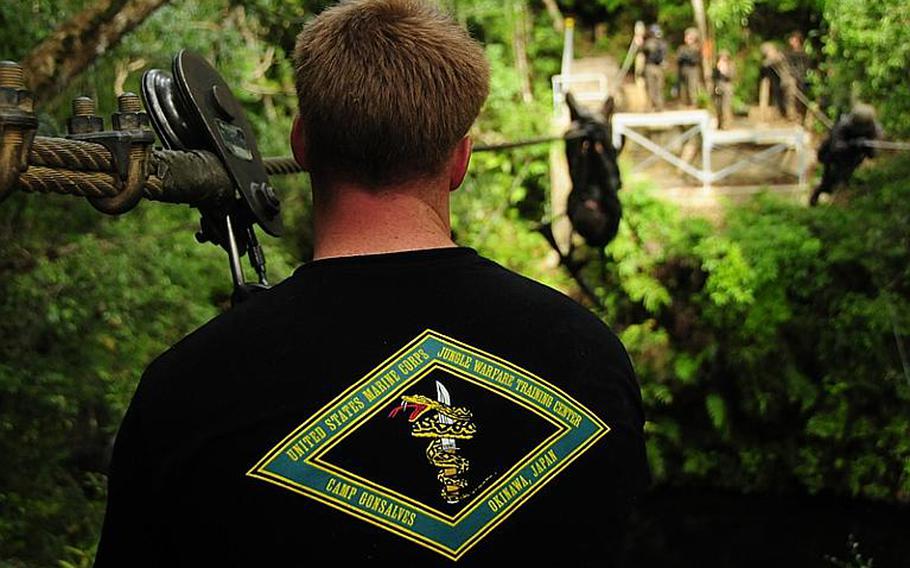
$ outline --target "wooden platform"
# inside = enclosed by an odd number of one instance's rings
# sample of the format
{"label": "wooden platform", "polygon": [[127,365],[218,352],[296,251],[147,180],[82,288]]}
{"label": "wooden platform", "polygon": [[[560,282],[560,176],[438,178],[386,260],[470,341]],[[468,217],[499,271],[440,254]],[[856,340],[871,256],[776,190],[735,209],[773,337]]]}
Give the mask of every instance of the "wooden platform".
{"label": "wooden platform", "polygon": [[[749,114],[749,118],[736,118],[731,130],[720,130],[712,113],[702,109],[682,109],[659,112],[624,112],[613,115],[614,146],[624,148],[621,157],[625,170],[633,175],[646,175],[660,186],[660,195],[688,209],[717,209],[724,202],[741,199],[766,190],[801,200],[806,197],[809,172],[814,160],[811,136],[802,126],[765,120],[755,120],[756,116],[767,118],[769,113]],[[599,110],[606,97],[622,90],[623,85],[610,84],[623,79],[618,76],[619,66],[609,57],[574,59],[574,32],[572,26],[566,26],[564,42],[562,72],[552,80],[554,109],[553,133],[564,133],[568,126],[568,111],[564,102],[566,93],[571,91],[581,103],[593,110]],[[571,231],[565,212],[566,202],[571,186],[563,149],[554,146],[551,155],[551,179],[550,214],[556,239],[562,249],[567,244]]]}

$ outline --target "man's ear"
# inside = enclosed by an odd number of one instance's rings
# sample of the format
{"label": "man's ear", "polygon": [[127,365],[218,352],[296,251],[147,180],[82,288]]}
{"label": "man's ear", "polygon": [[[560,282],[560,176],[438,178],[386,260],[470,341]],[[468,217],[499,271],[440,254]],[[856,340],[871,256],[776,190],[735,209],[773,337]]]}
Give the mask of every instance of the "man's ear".
{"label": "man's ear", "polygon": [[302,167],[304,171],[310,172],[310,167],[301,118],[298,114],[295,118],[290,135],[290,141],[293,155],[298,164]]}
{"label": "man's ear", "polygon": [[470,162],[473,146],[471,139],[466,136],[459,141],[454,150],[449,172],[450,186],[449,190],[454,191],[461,186],[467,173]]}

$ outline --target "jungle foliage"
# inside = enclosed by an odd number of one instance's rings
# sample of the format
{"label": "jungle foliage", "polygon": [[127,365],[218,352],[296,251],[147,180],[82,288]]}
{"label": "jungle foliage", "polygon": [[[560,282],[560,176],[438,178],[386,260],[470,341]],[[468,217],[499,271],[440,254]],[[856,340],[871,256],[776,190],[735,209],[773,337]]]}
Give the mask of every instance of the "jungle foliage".
{"label": "jungle foliage", "polygon": [[649,458],[655,477],[665,483],[701,485],[764,493],[821,492],[906,502],[910,496],[910,377],[905,345],[910,317],[908,266],[910,163],[904,159],[864,172],[847,206],[805,209],[766,195],[728,211],[724,230],[679,216],[641,191],[625,195],[629,221],[621,238],[611,245],[610,281],[603,291],[610,319],[634,356],[649,414]]}
{"label": "jungle foliage", "polygon": [[[621,196],[627,213],[618,239],[610,246],[604,282],[598,265],[587,268],[605,307],[600,313],[626,343],[639,372],[648,416],[648,451],[657,484],[722,487],[743,492],[821,492],[894,502],[910,501],[910,376],[906,361],[910,331],[910,161],[894,159],[864,170],[850,197],[813,211],[766,196],[729,209],[722,227],[684,215],[655,198],[646,181],[629,178]],[[116,428],[142,369],[173,342],[226,308],[230,282],[222,252],[193,241],[197,218],[189,208],[148,204],[121,218],[104,218],[79,199],[13,195],[0,208],[0,566],[86,565],[90,562],[104,506],[106,460]],[[295,103],[289,55],[298,26],[329,2],[266,0],[170,1],[42,108],[42,131],[60,133],[72,95],[94,95],[105,115],[113,109],[115,89],[136,90],[141,69],[167,68],[172,52],[183,46],[211,57],[247,106],[265,155],[284,154]],[[752,39],[738,43],[745,62],[756,37],[781,37],[798,22],[820,47],[816,89],[829,88],[831,100],[849,98],[851,90],[877,103],[893,133],[910,131],[906,8],[901,0],[717,0],[708,4],[720,21],[719,40],[731,42],[748,22]],[[549,147],[476,155],[466,186],[453,197],[454,230],[459,241],[510,267],[577,296],[572,280],[558,268],[536,226],[548,216]],[[486,143],[549,133],[549,76],[558,72],[562,42],[543,4],[532,0],[448,0],[460,19],[484,42],[493,67],[492,95],[473,133]],[[605,20],[615,55],[621,58],[635,19],[659,20],[675,38],[692,19],[689,2],[605,0],[586,2],[565,0],[560,8],[577,11],[584,27]],[[88,5],[90,0],[32,0],[22,3],[0,3],[0,56],[20,59],[65,18]],[[266,243],[272,279],[277,281],[310,256],[306,180],[280,179],[289,235]]]}

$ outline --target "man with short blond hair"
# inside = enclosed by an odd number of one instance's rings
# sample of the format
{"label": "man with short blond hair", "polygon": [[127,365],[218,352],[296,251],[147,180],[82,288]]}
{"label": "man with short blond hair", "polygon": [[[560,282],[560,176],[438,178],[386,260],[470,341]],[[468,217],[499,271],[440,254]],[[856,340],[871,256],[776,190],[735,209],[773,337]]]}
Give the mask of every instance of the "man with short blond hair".
{"label": "man with short blond hair", "polygon": [[[324,12],[299,35],[294,55],[302,137],[313,141],[306,150],[313,173],[352,176],[366,185],[375,186],[419,175],[436,175],[472,125],[489,93],[490,71],[482,49],[456,22],[432,6],[420,1],[382,0],[368,3],[346,2]],[[388,49],[394,44],[406,45],[408,49]]]}
{"label": "man with short blond hair", "polygon": [[290,137],[296,159],[310,172],[314,198],[315,257],[287,280],[210,322],[156,360],[144,375],[118,435],[111,469],[109,503],[96,566],[308,566],[377,564],[411,566],[522,564],[533,565],[609,566],[617,564],[626,511],[648,481],[639,386],[623,346],[599,319],[558,292],[514,274],[451,240],[448,197],[463,181],[472,149],[467,133],[486,97],[490,75],[482,50],[451,18],[430,4],[411,0],[347,0],[319,15],[300,33],[295,58],[301,112]]}

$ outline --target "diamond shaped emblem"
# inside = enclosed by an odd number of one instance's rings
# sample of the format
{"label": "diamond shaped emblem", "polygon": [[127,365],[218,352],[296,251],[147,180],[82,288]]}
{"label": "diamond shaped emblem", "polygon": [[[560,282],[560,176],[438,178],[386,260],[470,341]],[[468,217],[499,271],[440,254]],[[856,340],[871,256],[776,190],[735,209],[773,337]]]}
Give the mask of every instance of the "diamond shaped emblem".
{"label": "diamond shaped emblem", "polygon": [[331,401],[271,449],[246,475],[300,493],[457,561],[465,553],[609,431],[609,427],[587,408],[547,381],[500,358],[428,329]]}

